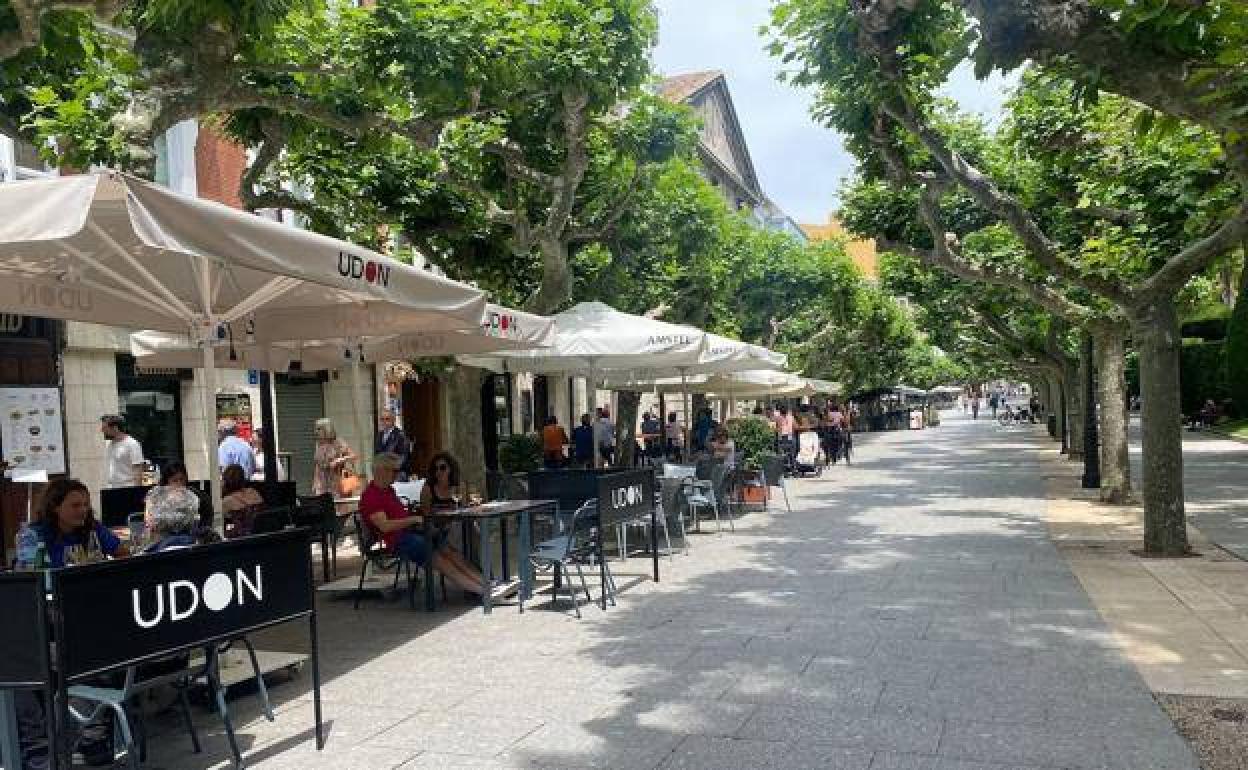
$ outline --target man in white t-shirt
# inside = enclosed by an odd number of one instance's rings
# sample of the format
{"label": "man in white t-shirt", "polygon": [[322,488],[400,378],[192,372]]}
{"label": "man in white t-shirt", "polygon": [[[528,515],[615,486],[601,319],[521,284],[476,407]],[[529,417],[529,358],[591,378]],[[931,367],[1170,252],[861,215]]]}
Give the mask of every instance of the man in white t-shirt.
{"label": "man in white t-shirt", "polygon": [[105,483],[105,488],[116,488],[142,485],[143,473],[145,463],[142,449],[138,441],[124,431],[124,419],[116,415],[107,415],[101,418],[101,432],[107,441]]}

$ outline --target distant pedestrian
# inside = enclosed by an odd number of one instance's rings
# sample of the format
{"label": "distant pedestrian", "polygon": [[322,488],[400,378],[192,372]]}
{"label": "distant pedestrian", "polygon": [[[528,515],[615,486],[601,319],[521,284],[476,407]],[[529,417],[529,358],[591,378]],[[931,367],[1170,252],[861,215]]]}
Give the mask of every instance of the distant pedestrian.
{"label": "distant pedestrian", "polygon": [[594,457],[594,434],[591,416],[587,413],[582,415],[579,426],[574,428],[571,436],[573,447],[573,460],[577,467],[592,467]]}
{"label": "distant pedestrian", "polygon": [[143,482],[143,472],[146,466],[142,448],[137,440],[128,434],[125,430],[124,418],[118,415],[101,416],[101,431],[108,444],[106,455],[105,488],[119,488],[133,486],[141,486]]}
{"label": "distant pedestrian", "polygon": [[677,413],[671,411],[668,415],[668,421],[665,429],[667,458],[674,462],[679,460],[681,456],[683,448],[683,426],[679,423]]}
{"label": "distant pedestrian", "polygon": [[238,436],[238,427],[235,421],[227,419],[221,421],[218,425],[219,444],[218,449],[218,463],[221,471],[232,465],[237,465],[241,467],[244,473],[244,478],[249,479],[254,475],[256,468],[256,463],[254,451],[249,443]]}
{"label": "distant pedestrian", "polygon": [[407,481],[410,458],[410,443],[401,427],[397,426],[395,413],[389,409],[383,409],[379,416],[379,428],[375,437],[374,448],[374,454],[390,453],[400,457],[400,465],[397,477],[398,481],[403,482]]}
{"label": "distant pedestrian", "polygon": [[598,410],[598,421],[595,427],[595,440],[600,453],[605,464],[610,465],[614,464],[615,448],[615,426],[610,417],[609,409],[601,406]]}
{"label": "distant pedestrian", "polygon": [[565,464],[564,445],[569,444],[569,439],[563,427],[559,425],[556,415],[549,415],[542,431],[543,450],[545,467],[549,469],[561,468]]}

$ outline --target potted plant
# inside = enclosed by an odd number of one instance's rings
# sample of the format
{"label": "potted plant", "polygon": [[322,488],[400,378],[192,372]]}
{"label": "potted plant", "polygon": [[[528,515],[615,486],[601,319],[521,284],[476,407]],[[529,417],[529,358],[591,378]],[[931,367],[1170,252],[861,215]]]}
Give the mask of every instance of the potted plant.
{"label": "potted plant", "polygon": [[503,439],[499,446],[499,461],[502,471],[509,474],[522,474],[539,470],[542,465],[543,454],[541,437],[535,433],[527,434],[514,434]]}
{"label": "potted plant", "polygon": [[[755,416],[751,416],[730,422],[726,427],[734,442],[736,450],[742,453],[742,464],[741,471],[746,474],[756,474],[762,466],[763,455],[775,454],[775,433],[770,423],[765,419]],[[753,486],[742,486],[743,503],[765,503],[768,492],[766,488]]]}

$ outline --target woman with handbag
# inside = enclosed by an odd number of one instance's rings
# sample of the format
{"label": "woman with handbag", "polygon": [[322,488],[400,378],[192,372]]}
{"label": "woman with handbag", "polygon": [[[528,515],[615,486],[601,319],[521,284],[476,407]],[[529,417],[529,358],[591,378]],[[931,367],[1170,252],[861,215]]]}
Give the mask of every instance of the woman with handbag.
{"label": "woman with handbag", "polygon": [[332,422],[329,418],[319,418],[315,424],[316,446],[313,463],[312,495],[332,494],[335,498],[357,493],[360,487],[355,468],[358,456],[346,443],[338,438]]}

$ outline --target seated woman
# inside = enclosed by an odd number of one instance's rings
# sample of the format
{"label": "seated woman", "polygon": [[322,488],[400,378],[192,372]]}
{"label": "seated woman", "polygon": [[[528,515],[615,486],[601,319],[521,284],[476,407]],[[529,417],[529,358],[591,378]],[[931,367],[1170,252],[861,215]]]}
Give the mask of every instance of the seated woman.
{"label": "seated woman", "polygon": [[735,466],[735,442],[729,435],[725,427],[721,426],[715,428],[710,446],[713,458],[723,461],[726,468],[731,471]]}
{"label": "seated woman", "polygon": [[156,488],[148,495],[149,545],[143,549],[143,553],[153,553],[183,548],[214,541],[215,534],[211,530],[201,531],[199,524],[200,498],[190,488],[169,486]]}
{"label": "seated woman", "polygon": [[[375,456],[373,462],[373,477],[361,496],[359,509],[362,521],[392,550],[401,554],[418,566],[423,566],[430,557],[430,548],[422,534],[412,531],[424,526],[423,518],[411,514],[399,499],[392,486],[397,476],[401,461],[400,456],[390,453],[382,453]],[[482,581],[480,574],[454,557],[443,547],[444,537],[440,532],[436,538],[437,544],[432,555],[434,567],[460,589],[475,593],[481,591]],[[429,483],[425,484],[422,497],[427,494]]]}
{"label": "seated woman", "polygon": [[[453,456],[446,452],[438,452],[431,460],[427,470],[427,479],[421,493],[420,511],[426,516],[439,509],[455,508],[459,484],[459,466]],[[484,580],[480,572],[457,551],[447,545],[445,531],[441,529],[435,537],[433,566],[453,581],[457,586],[470,593],[479,593]],[[499,597],[515,591],[515,584],[494,586],[492,595]]]}
{"label": "seated woman", "polygon": [[58,479],[47,485],[32,522],[22,527],[16,537],[18,568],[34,568],[40,545],[45,550],[45,565],[51,569],[128,555],[128,549],[113,532],[95,520],[91,512],[89,491],[85,485],[74,479]]}
{"label": "seated woman", "polygon": [[252,522],[256,514],[265,507],[265,502],[256,490],[248,486],[245,471],[239,464],[231,464],[224,469],[222,487],[222,510],[225,521],[225,533],[227,538],[243,537],[251,533]]}

